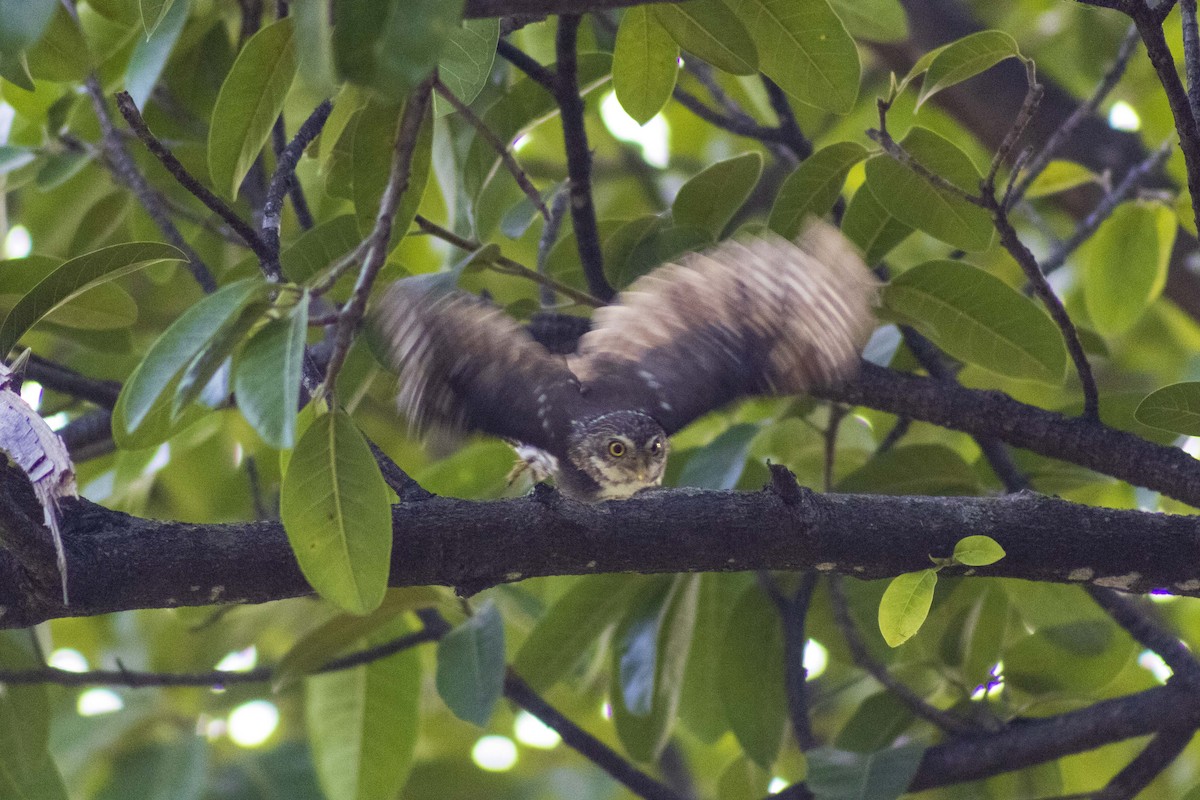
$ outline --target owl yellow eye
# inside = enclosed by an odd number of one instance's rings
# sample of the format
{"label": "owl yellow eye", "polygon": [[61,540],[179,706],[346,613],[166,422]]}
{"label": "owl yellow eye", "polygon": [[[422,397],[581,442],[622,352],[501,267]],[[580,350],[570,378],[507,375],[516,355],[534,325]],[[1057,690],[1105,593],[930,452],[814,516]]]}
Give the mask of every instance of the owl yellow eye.
{"label": "owl yellow eye", "polygon": [[614,457],[620,457],[625,454],[626,448],[622,442],[615,440],[611,440],[608,446],[609,453]]}

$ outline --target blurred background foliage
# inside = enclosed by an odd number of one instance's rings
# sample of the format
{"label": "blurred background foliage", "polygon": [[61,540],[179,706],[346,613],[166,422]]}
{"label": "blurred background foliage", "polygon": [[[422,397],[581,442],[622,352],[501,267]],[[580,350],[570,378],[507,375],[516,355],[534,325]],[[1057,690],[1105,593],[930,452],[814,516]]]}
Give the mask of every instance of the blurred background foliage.
{"label": "blurred background foliage", "polygon": [[[426,798],[618,798],[628,793],[525,713],[501,701],[482,725],[464,721],[448,708],[436,648],[425,646],[391,657],[373,684],[369,667],[322,678],[195,688],[10,688],[0,695],[3,736],[47,742],[63,784],[44,797],[203,800],[391,797]],[[498,587],[470,600],[476,619],[493,607],[502,621],[501,651],[546,698],[599,740],[694,788],[698,797],[755,798],[806,777],[822,758],[802,756],[788,727],[779,616],[753,575],[734,573],[684,577],[546,578]],[[97,119],[82,84],[93,67],[106,93],[136,88],[149,125],[195,175],[209,176],[209,122],[247,25],[239,4],[226,0],[92,0],[77,3],[77,22],[60,6],[23,62],[0,62],[4,254],[0,269],[0,300],[10,305],[27,290],[37,257],[62,260],[117,242],[162,240],[152,220],[106,166]],[[850,604],[871,653],[930,703],[986,722],[1059,713],[1158,685],[1169,672],[1075,588],[995,580],[943,579],[922,632],[897,650],[885,646],[874,621],[883,584],[848,581]],[[675,101],[638,127],[612,93],[607,56],[586,56],[581,71],[595,74],[584,102],[597,208],[611,282],[619,288],[660,261],[742,226],[764,225],[781,181],[795,167],[760,143],[707,124]],[[808,487],[899,494],[990,494],[1003,490],[970,437],[916,421],[887,459],[871,457],[897,420],[882,412],[857,409],[840,423],[831,475],[825,475],[828,406],[806,399],[753,400],[706,416],[675,438],[666,485],[756,490],[767,480],[767,463],[784,464]],[[144,611],[58,621],[1,636],[0,664],[22,667],[38,652],[63,669],[112,668],[191,672],[278,664],[337,611],[307,597],[260,606]],[[244,520],[277,508],[281,460],[235,409],[209,410],[160,445],[103,452],[77,463],[82,492],[96,502],[140,516],[200,522]],[[301,281],[355,244],[374,211],[358,202],[365,176],[387,174],[387,136],[350,137],[394,121],[395,109],[363,86],[328,82],[319,48],[303,52],[282,112],[289,133],[333,90],[334,114],[297,169],[317,226],[304,232],[289,203],[283,217],[284,270]],[[95,378],[125,381],[157,336],[203,296],[191,275],[162,264],[87,293],[23,338],[34,352]],[[929,744],[943,736],[856,668],[822,583],[811,602],[805,651],[816,739],[844,751],[876,753],[900,741]],[[439,107],[430,142],[431,173],[417,208],[422,216],[532,266],[543,226],[503,169],[483,184],[467,162],[478,137],[461,116]],[[513,452],[496,441],[473,440],[447,458],[433,459],[407,435],[392,406],[393,382],[359,342],[340,378],[339,393],[358,426],[428,490],[471,500],[515,496],[530,487],[506,485]],[[1156,297],[1126,330],[1091,340],[1105,411],[1115,425],[1171,442],[1132,418],[1137,401],[1157,386],[1200,377],[1200,327],[1168,300]],[[1080,97],[1089,94],[1112,59],[1126,28],[1117,15],[1055,0],[962,3],[983,25],[1007,31],[1044,74]],[[529,80],[502,60],[491,65],[472,108],[519,136],[513,150],[539,189],[552,190],[566,180],[562,129],[546,109],[502,108]],[[1087,791],[1111,777],[1142,745],[1136,740],[926,796],[1030,798]],[[256,261],[130,137],[125,142],[188,241],[225,283],[257,273]],[[875,102],[890,80],[869,39],[905,40],[904,26],[857,35],[862,74],[858,98],[845,115],[795,103],[796,121],[817,148],[848,141],[874,149],[864,130],[879,124]],[[716,234],[671,225],[671,204],[681,186],[707,168],[753,153],[754,175]],[[1138,55],[1100,110],[1113,127],[1137,132],[1148,151],[1174,136],[1174,124],[1149,64]],[[1158,508],[1159,498],[1079,467],[1021,452],[1018,462],[1040,492],[1117,508]],[[889,127],[901,133],[916,121],[954,143],[983,171],[992,155],[952,117],[908,91],[890,110]],[[1058,385],[1006,377],[968,363],[958,378],[1048,409],[1080,407],[1074,377]],[[383,279],[444,270],[464,253],[415,227],[395,242]],[[474,267],[459,282],[526,318],[539,307],[536,284]],[[1018,219],[1022,234],[1039,253],[1072,231],[1076,221],[1047,197]],[[720,88],[757,119],[775,120],[760,78],[712,72]],[[1179,798],[1199,780],[1200,751],[1194,743],[1142,797]],[[1084,249],[1053,277],[1074,317],[1090,328],[1081,290],[1086,263],[1113,255]],[[947,245],[918,231],[887,253],[895,273],[952,254]],[[546,266],[556,280],[586,290],[568,218]],[[555,20],[527,23],[507,39],[543,64],[554,62]],[[579,51],[611,55],[622,12],[605,12],[582,23]],[[1193,600],[1163,597],[1157,608],[1194,649],[1200,645],[1200,609]],[[1010,257],[995,244],[960,258],[1019,288],[1023,278]],[[89,410],[81,400],[46,390],[40,409],[59,428]],[[888,325],[872,344],[872,359],[906,369],[914,363]],[[234,208],[254,220],[263,173],[252,170]],[[843,197],[864,191],[862,162],[850,168]],[[900,2],[871,0],[869,11],[903,18]],[[704,194],[719,216],[729,175]],[[1165,169],[1183,186],[1183,159],[1173,148]],[[408,624],[402,614],[366,636],[368,641]],[[302,32],[315,1],[292,3]],[[678,84],[697,95],[706,91],[686,69]],[[1165,23],[1170,42],[1182,39],[1177,14]],[[438,601],[458,623],[464,611],[444,596]],[[1175,209],[1173,194],[1142,200]],[[165,13],[148,40],[145,17]],[[486,41],[496,21],[476,22]],[[788,592],[799,577],[777,577]]]}

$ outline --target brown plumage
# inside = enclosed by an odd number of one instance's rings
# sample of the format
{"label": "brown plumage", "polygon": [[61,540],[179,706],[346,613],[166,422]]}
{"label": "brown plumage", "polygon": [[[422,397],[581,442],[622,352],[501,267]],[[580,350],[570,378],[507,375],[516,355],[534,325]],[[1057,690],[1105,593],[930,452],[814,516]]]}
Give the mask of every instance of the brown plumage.
{"label": "brown plumage", "polygon": [[597,311],[574,356],[552,356],[502,311],[464,292],[434,290],[428,282],[402,281],[390,287],[378,305],[374,318],[400,378],[398,405],[416,432],[425,435],[478,430],[517,442],[568,494],[586,500],[624,497],[660,481],[667,448],[662,440],[703,414],[744,395],[792,394],[845,380],[857,368],[859,352],[873,328],[877,282],[839,231],[825,223],[811,222],[795,243],[770,234],[726,241],[705,252],[690,254],[637,280],[613,304]]}

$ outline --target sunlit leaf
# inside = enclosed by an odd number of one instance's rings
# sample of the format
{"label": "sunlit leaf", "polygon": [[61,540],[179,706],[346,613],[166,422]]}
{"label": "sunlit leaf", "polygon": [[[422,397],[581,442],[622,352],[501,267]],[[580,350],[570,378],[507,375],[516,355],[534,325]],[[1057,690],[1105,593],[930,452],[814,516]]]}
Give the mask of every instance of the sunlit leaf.
{"label": "sunlit leaf", "polygon": [[747,75],[757,71],[759,60],[754,41],[738,16],[720,0],[691,0],[686,3],[664,3],[651,5],[657,20],[670,34],[680,47],[696,55],[716,67],[732,74]]}
{"label": "sunlit leaf", "polygon": [[933,568],[899,575],[890,582],[880,602],[878,617],[880,630],[889,647],[898,647],[918,632],[927,618],[932,602],[938,574]]}
{"label": "sunlit leaf", "polygon": [[898,42],[907,40],[909,36],[909,25],[904,7],[899,0],[830,0],[830,5],[845,25],[849,33],[857,39],[879,42]]}
{"label": "sunlit leaf", "polygon": [[1032,199],[1053,195],[1099,180],[1098,176],[1086,167],[1073,161],[1055,160],[1048,163],[1044,170],[1031,182],[1025,193],[1025,197]]}
{"label": "sunlit leaf", "polygon": [[983,535],[972,535],[963,538],[956,543],[953,555],[954,560],[964,565],[976,567],[986,566],[999,560],[1005,556],[1005,551],[993,538]]}
{"label": "sunlit leaf", "polygon": [[350,613],[366,614],[381,605],[390,571],[392,531],[388,489],[365,440],[345,411],[336,410],[317,418],[298,441],[284,478],[280,502],[281,519],[304,576],[319,594]]}
{"label": "sunlit leaf", "polygon": [[1181,382],[1158,389],[1144,398],[1135,410],[1135,418],[1143,424],[1191,436],[1200,436],[1200,382]]}
{"label": "sunlit leaf", "polygon": [[285,18],[265,27],[248,40],[223,83],[212,113],[208,143],[208,163],[211,179],[218,191],[235,198],[243,179],[266,142],[276,119],[283,109],[284,101],[296,72],[296,58],[294,42],[294,20]]}
{"label": "sunlit leaf", "polygon": [[1133,326],[1164,289],[1177,226],[1176,217],[1172,209],[1159,203],[1132,201],[1120,204],[1075,255],[1083,267],[1084,297],[1089,317],[1099,333],[1108,336],[1123,333]]}
{"label": "sunlit leaf", "polygon": [[929,64],[916,105],[918,109],[927,100],[940,91],[970,78],[1008,58],[1019,58],[1020,54],[1016,42],[1009,34],[996,30],[985,30],[968,35],[942,48]]}

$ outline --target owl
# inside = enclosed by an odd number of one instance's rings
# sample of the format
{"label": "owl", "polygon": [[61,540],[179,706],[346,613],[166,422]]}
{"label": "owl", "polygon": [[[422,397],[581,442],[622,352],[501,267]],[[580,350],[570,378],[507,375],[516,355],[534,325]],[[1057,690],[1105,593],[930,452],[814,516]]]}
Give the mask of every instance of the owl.
{"label": "owl", "polygon": [[537,479],[551,477],[564,494],[588,502],[626,497],[661,483],[671,435],[698,417],[745,395],[787,395],[841,382],[855,373],[862,347],[873,328],[878,284],[854,248],[835,227],[811,220],[795,242],[770,234],[734,238],[656,269],[635,281],[613,304],[597,310],[575,353],[565,356],[551,354],[502,310],[470,294],[411,279],[390,286],[372,313],[375,331],[399,377],[398,407],[417,434],[439,436],[478,431],[509,440]]}

